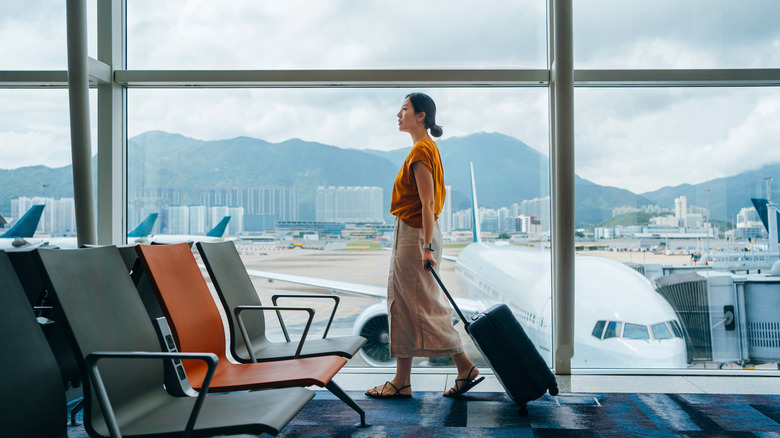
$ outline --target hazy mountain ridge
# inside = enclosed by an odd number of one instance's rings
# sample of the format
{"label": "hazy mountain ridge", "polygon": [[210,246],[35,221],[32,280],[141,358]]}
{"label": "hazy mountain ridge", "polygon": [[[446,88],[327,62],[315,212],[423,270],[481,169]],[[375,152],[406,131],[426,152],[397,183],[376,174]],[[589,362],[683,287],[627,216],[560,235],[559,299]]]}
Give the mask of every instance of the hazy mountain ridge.
{"label": "hazy mountain ridge", "polygon": [[[670,205],[674,207],[674,199],[680,196],[686,196],[688,205],[695,205],[706,208],[709,204],[710,214],[713,219],[731,222],[731,216],[737,214],[741,208],[753,206],[749,198],[766,198],[766,192],[765,177],[771,177],[776,182],[780,180],[780,163],[765,164],[758,168],[740,173],[736,175],[718,178],[697,184],[684,184],[672,187],[664,187],[655,191],[644,193],[640,195],[662,206]],[[773,200],[778,201],[777,193],[780,193],[775,182]]]}
{"label": "hazy mountain ridge", "polygon": [[[305,220],[314,219],[314,201],[317,186],[376,186],[384,188],[386,212],[389,208],[392,184],[409,148],[386,151],[350,149],[297,139],[274,143],[248,137],[219,140],[200,140],[173,133],[150,131],[129,139],[128,168],[128,199],[135,197],[138,189],[184,187],[183,204],[199,204],[201,190],[210,188],[248,186],[285,186],[298,188],[301,218]],[[446,183],[452,186],[452,209],[456,211],[470,206],[469,162],[474,163],[480,205],[495,208],[549,195],[549,158],[517,139],[502,134],[482,132],[438,141],[445,172]],[[695,185],[685,184],[636,195],[624,189],[599,185],[579,177],[575,178],[575,208],[578,225],[598,223],[610,218],[614,207],[654,204],[673,209],[675,198],[685,194],[689,205],[706,206],[705,188],[710,190],[708,199],[713,218],[727,220],[742,207],[750,206],[750,197],[764,197],[764,177],[771,176],[780,181],[780,163]],[[10,199],[20,196],[72,196],[71,166],[56,168],[34,166],[10,170],[0,170],[0,213],[10,213]]]}

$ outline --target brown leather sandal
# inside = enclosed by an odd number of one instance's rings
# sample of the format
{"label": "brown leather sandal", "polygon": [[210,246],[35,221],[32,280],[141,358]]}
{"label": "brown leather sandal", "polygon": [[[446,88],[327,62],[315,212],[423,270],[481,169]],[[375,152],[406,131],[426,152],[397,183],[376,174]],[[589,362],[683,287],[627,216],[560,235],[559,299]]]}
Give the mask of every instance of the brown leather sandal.
{"label": "brown leather sandal", "polygon": [[[465,393],[482,381],[484,380],[484,376],[480,376],[474,379],[469,379],[472,372],[477,366],[473,366],[470,370],[467,378],[460,379],[456,379],[455,384],[449,391],[443,394],[444,397],[454,397],[459,396]],[[466,382],[466,383],[461,386],[461,382]]]}
{"label": "brown leather sandal", "polygon": [[[403,394],[399,392],[407,388],[411,388],[411,385],[407,385],[400,388],[397,388],[394,384],[389,381],[387,381],[382,387],[381,391],[377,391],[376,388],[370,388],[375,391],[370,393],[368,389],[365,393],[368,397],[379,399],[403,399],[412,398],[412,394]],[[394,392],[392,393],[387,393],[386,390],[388,384],[393,388]]]}

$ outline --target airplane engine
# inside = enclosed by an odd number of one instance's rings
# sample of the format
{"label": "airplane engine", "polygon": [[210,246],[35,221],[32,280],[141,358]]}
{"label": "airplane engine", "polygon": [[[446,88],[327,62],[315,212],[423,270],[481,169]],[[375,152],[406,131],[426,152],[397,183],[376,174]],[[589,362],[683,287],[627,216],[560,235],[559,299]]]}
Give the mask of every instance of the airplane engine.
{"label": "airplane engine", "polygon": [[387,311],[387,304],[384,300],[365,309],[358,317],[354,325],[353,334],[362,336],[368,340],[359,353],[361,358],[365,361],[367,365],[377,367],[387,367],[395,365],[395,359],[390,357],[390,346],[389,323]]}

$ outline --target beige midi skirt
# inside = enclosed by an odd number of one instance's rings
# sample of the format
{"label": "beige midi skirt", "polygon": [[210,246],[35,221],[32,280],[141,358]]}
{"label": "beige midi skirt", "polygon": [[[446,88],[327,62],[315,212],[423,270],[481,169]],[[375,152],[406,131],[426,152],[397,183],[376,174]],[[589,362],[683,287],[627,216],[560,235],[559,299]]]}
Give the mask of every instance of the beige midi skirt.
{"label": "beige midi skirt", "polygon": [[[433,357],[459,353],[463,352],[463,346],[459,335],[453,326],[451,306],[430,272],[424,270],[422,263],[424,238],[422,228],[414,228],[396,219],[393,248],[389,272],[387,298],[390,332],[390,357]],[[441,261],[442,247],[442,234],[436,221],[433,239],[437,272]]]}

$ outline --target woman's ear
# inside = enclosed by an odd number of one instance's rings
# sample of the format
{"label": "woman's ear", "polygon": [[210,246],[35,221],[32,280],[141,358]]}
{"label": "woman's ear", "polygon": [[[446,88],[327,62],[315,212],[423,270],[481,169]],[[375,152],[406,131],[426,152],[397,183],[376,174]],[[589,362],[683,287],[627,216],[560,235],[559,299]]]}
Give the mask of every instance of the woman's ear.
{"label": "woman's ear", "polygon": [[423,122],[425,119],[426,115],[427,114],[423,111],[420,112],[415,114],[415,116],[419,122]]}

